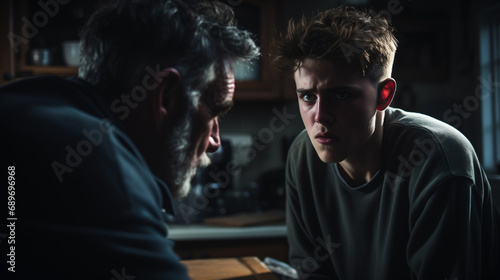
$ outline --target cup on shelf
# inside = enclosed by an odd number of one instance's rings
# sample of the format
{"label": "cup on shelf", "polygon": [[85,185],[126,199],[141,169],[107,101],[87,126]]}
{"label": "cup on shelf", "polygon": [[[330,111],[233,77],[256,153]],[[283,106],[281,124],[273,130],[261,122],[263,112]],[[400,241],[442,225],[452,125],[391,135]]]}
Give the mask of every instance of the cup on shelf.
{"label": "cup on shelf", "polygon": [[79,66],[80,58],[80,41],[64,41],[62,45],[63,49],[63,57],[66,64],[66,65],[71,66]]}
{"label": "cup on shelf", "polygon": [[45,48],[35,48],[31,50],[31,60],[33,64],[33,65],[40,66],[47,66],[52,64],[52,55],[49,49]]}

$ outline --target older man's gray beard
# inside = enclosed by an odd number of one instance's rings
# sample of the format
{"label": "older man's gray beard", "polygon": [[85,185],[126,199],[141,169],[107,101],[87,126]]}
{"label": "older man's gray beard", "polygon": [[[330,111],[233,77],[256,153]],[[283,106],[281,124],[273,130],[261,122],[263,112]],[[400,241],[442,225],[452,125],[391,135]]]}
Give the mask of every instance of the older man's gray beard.
{"label": "older man's gray beard", "polygon": [[199,161],[195,164],[186,172],[184,177],[182,178],[182,182],[180,182],[180,187],[176,190],[177,192],[173,195],[177,198],[186,197],[191,189],[191,180],[196,173],[197,169],[200,168],[208,166],[210,163],[210,159],[206,153],[204,153],[201,157]]}
{"label": "older man's gray beard", "polygon": [[198,162],[194,162],[195,150],[193,143],[189,140],[193,139],[191,126],[191,118],[187,115],[183,118],[179,118],[174,123],[170,123],[165,130],[165,134],[161,138],[162,144],[162,149],[159,153],[159,157],[153,169],[154,173],[167,184],[172,194],[176,198],[185,197],[189,192],[191,188],[191,179],[195,174],[198,167],[206,166],[211,163],[209,157],[204,153]]}

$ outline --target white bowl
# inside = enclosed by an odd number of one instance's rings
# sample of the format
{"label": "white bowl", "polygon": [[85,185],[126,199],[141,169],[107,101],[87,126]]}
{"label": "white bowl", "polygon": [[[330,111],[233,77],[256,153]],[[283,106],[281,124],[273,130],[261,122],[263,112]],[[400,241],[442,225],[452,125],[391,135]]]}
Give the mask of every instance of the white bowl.
{"label": "white bowl", "polygon": [[64,41],[62,45],[63,47],[63,57],[66,64],[66,65],[71,66],[79,66],[80,58],[80,41]]}

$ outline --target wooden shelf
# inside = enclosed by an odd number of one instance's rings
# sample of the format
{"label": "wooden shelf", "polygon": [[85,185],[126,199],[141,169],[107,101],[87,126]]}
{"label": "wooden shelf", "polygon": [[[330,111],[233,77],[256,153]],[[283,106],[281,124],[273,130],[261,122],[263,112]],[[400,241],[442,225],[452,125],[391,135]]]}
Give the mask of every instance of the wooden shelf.
{"label": "wooden shelf", "polygon": [[78,67],[56,66],[31,66],[27,65],[19,68],[17,72],[19,76],[32,76],[44,74],[53,74],[58,76],[65,77],[76,76],[78,72]]}

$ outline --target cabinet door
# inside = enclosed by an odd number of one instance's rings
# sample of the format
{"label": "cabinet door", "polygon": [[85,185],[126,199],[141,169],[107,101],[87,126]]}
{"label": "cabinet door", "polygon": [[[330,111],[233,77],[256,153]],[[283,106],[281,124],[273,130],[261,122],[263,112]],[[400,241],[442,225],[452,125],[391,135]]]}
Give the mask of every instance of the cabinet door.
{"label": "cabinet door", "polygon": [[260,60],[249,65],[235,65],[236,87],[236,92],[235,99],[240,100],[268,100],[280,98],[282,87],[280,77],[276,69],[272,67],[269,52],[271,41],[274,35],[277,15],[277,11],[276,7],[278,1],[262,0],[244,0],[234,1],[228,1],[228,4],[232,5],[238,22],[241,27],[251,32],[255,35],[256,42],[260,46],[261,54]]}

